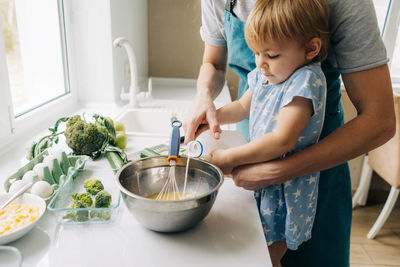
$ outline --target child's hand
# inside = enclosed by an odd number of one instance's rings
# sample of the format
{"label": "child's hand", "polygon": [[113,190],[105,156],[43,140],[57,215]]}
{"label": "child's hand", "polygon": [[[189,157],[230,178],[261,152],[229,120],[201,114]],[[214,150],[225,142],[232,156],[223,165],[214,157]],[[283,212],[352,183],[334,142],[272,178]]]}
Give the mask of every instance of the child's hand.
{"label": "child's hand", "polygon": [[224,174],[227,175],[231,174],[232,171],[235,166],[232,163],[229,156],[230,155],[229,150],[230,149],[218,149],[210,153],[211,157],[211,163],[214,164],[219,167]]}

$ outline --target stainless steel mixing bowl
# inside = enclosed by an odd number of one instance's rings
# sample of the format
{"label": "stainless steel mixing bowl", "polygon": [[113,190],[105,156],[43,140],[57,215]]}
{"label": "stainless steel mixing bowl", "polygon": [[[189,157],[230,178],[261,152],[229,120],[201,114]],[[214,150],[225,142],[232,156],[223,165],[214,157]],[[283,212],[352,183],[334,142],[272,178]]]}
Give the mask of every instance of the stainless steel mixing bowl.
{"label": "stainless steel mixing bowl", "polygon": [[[196,159],[190,159],[186,190],[193,198],[181,200],[173,200],[171,201],[150,199],[146,197],[159,193],[168,176],[170,167],[166,156],[157,156],[131,162],[120,169],[116,176],[117,183],[122,193],[123,199],[130,213],[144,226],[149,229],[161,232],[174,232],[186,230],[194,226],[202,220],[209,212],[216,198],[218,191],[224,180],[223,175],[219,168],[207,162]],[[176,167],[176,178],[180,193],[183,189],[185,172],[187,158],[181,157],[178,161]]]}

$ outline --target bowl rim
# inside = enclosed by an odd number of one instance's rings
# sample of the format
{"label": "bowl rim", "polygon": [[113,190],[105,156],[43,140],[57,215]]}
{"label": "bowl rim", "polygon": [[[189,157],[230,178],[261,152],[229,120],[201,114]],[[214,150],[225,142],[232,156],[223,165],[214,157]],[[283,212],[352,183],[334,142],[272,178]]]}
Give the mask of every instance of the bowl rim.
{"label": "bowl rim", "polygon": [[[160,203],[165,203],[178,202],[180,203],[185,202],[189,202],[191,201],[200,199],[206,196],[210,195],[219,190],[219,189],[222,185],[224,181],[224,176],[221,170],[215,165],[206,161],[195,158],[191,158],[190,160],[195,160],[200,161],[215,168],[221,177],[220,181],[218,183],[213,189],[206,193],[204,193],[193,198],[177,200],[158,200],[145,197],[136,194],[131,192],[124,187],[120,182],[119,178],[123,170],[127,168],[131,165],[133,165],[138,162],[148,160],[152,158],[166,158],[169,156],[165,156],[162,155],[158,156],[154,156],[148,157],[130,162],[125,165],[119,169],[115,176],[115,179],[120,191],[128,195],[137,199],[148,201],[150,201]],[[178,157],[181,158],[188,158],[186,157]]]}
{"label": "bowl rim", "polygon": [[[43,216],[47,210],[47,206],[45,200],[39,196],[29,193],[25,193],[19,197],[24,196],[27,196],[28,198],[35,199],[35,198],[40,202],[39,213],[38,217],[35,220],[28,224],[12,232],[10,232],[6,234],[0,235],[0,240],[11,236],[20,233],[25,229],[31,227],[32,229],[34,225],[39,222],[39,221]],[[11,193],[3,193],[5,194],[0,194],[0,197],[14,195]],[[21,236],[21,237],[30,231],[31,230],[29,230]],[[26,204],[33,205],[29,203],[28,203],[24,203]],[[13,240],[9,242],[13,242],[15,240]],[[40,211],[43,210],[43,212]],[[40,208],[42,207],[43,209]]]}

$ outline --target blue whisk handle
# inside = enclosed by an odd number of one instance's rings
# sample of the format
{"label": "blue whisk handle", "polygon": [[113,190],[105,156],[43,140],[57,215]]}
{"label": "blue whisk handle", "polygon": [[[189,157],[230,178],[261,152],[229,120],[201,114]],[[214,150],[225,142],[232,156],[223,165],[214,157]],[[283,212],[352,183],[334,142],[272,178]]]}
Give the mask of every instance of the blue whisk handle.
{"label": "blue whisk handle", "polygon": [[182,126],[182,122],[178,120],[174,120],[171,124],[172,128],[171,141],[170,140],[169,154],[168,161],[172,160],[171,159],[177,160],[179,156],[180,142],[180,127]]}

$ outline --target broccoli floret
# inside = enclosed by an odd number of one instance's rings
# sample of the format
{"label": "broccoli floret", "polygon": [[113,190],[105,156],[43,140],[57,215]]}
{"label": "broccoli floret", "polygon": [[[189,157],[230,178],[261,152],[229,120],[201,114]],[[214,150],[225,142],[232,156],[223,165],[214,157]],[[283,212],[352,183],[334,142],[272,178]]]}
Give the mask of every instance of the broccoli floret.
{"label": "broccoli floret", "polygon": [[107,208],[110,206],[112,199],[112,197],[107,191],[103,190],[99,192],[95,195],[94,206],[97,208]]}
{"label": "broccoli floret", "polygon": [[92,198],[89,193],[84,193],[80,194],[76,193],[74,193],[70,196],[75,200],[80,202],[87,208],[92,206],[93,202]]}
{"label": "broccoli floret", "polygon": [[75,154],[80,155],[87,155],[92,156],[92,152],[93,153],[100,150],[107,139],[107,133],[104,128],[92,123],[88,123],[82,119],[80,115],[76,115],[69,119],[64,134],[66,138],[66,142],[68,146],[72,149]]}
{"label": "broccoli floret", "polygon": [[83,121],[80,115],[76,115],[74,116],[69,118],[67,123],[67,127],[71,127],[73,125],[77,122],[79,122]]}
{"label": "broccoli floret", "polygon": [[[89,215],[88,211],[84,210],[80,210],[82,211],[67,211],[66,213],[63,217],[63,219],[69,219],[75,221],[84,222],[82,221],[87,221],[89,217]],[[86,208],[84,204],[81,201],[77,200],[73,200],[72,203],[66,208],[75,209],[82,208]]]}
{"label": "broccoli floret", "polygon": [[80,200],[78,199],[79,197],[79,193],[73,193],[69,196],[74,200]]}
{"label": "broccoli floret", "polygon": [[90,212],[91,218],[101,220],[109,220],[111,218],[111,214],[110,210],[94,210]]}
{"label": "broccoli floret", "polygon": [[[73,200],[67,208],[74,209],[83,208],[87,208],[92,206],[93,202],[91,195],[93,192],[97,192],[94,198],[94,208],[109,208],[112,200],[112,196],[108,192],[104,190],[103,184],[99,180],[95,179],[88,179],[84,181],[84,188],[89,192],[80,194],[78,193],[74,193],[70,195]],[[64,219],[81,222],[89,220],[89,213],[86,209],[81,211],[67,211],[63,218]],[[110,210],[93,210],[89,212],[91,218],[95,218],[101,220],[109,220],[111,216]]]}
{"label": "broccoli floret", "polygon": [[103,134],[107,136],[107,141],[109,144],[114,146],[116,143],[116,131],[111,118],[100,116],[102,115],[96,114],[93,116],[95,120],[94,124],[98,127],[99,131],[103,133]]}
{"label": "broccoli floret", "polygon": [[100,180],[94,179],[88,179],[84,181],[84,187],[87,192],[92,195],[96,195],[98,193],[102,190],[104,189],[104,187]]}

